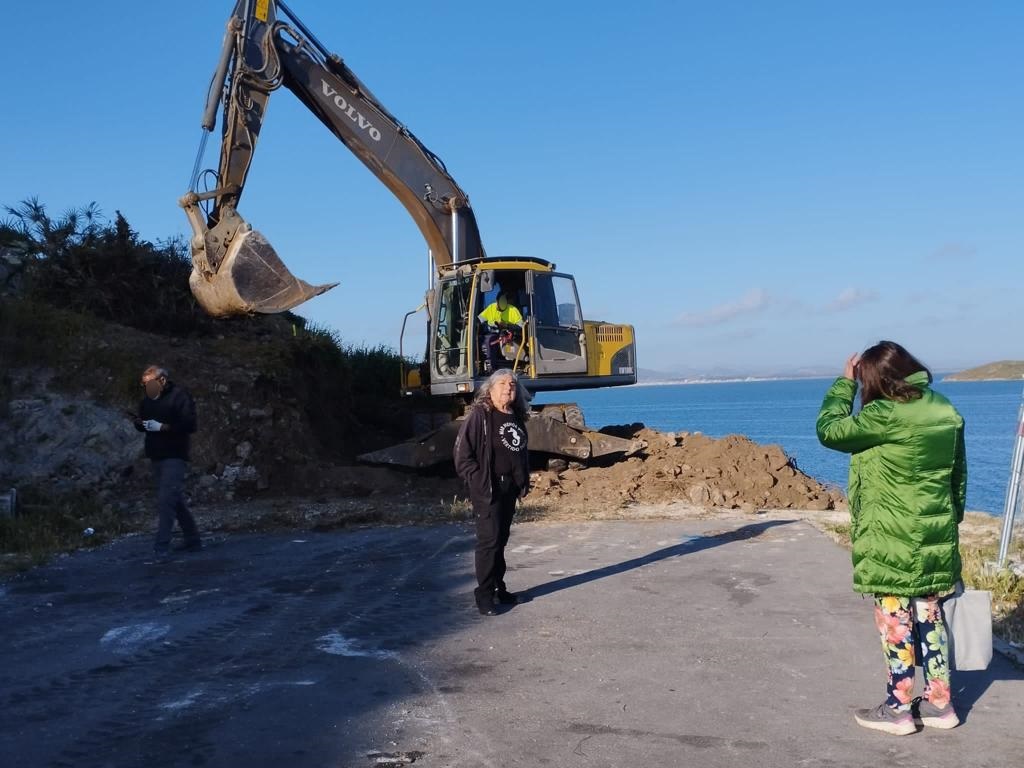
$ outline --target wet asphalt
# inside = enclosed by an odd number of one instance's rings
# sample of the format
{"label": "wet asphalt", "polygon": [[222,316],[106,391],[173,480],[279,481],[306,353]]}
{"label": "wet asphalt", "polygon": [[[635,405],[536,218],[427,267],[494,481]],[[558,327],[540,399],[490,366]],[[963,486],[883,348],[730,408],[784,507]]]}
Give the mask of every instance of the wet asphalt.
{"label": "wet asphalt", "polygon": [[802,521],[753,517],[743,519],[515,525],[509,547],[509,588],[529,591],[532,600],[493,617],[479,617],[473,604],[473,531],[466,525],[372,529],[345,532],[239,535],[214,540],[204,551],[155,562],[148,537],[134,537],[60,559],[0,584],[0,763],[18,767],[195,766],[695,766],[910,766],[992,768],[1024,764],[1024,673],[998,654],[987,671],[954,673],[955,702],[964,724],[952,731],[926,730],[903,738],[867,731],[853,723],[852,709],[882,700],[885,675],[869,602],[850,591],[848,553]]}

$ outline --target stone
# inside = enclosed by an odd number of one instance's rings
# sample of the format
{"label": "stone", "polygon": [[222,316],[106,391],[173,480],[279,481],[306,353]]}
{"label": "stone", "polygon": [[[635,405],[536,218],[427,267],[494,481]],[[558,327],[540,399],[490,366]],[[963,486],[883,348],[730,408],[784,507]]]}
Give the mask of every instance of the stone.
{"label": "stone", "polygon": [[832,500],[827,496],[816,496],[809,498],[805,505],[806,509],[814,511],[824,511],[830,509],[832,506]]}
{"label": "stone", "polygon": [[243,441],[237,445],[235,451],[237,456],[244,461],[249,458],[253,450],[253,445],[248,441]]}
{"label": "stone", "polygon": [[45,481],[53,477],[62,488],[73,489],[94,485],[133,463],[142,451],[143,437],[119,409],[84,400],[46,391],[44,383],[37,380],[34,385],[37,389],[36,397],[10,400],[3,427],[0,431],[0,483],[7,481]]}
{"label": "stone", "polygon": [[702,483],[697,483],[689,488],[687,495],[689,499],[693,504],[700,505],[707,504],[711,497],[710,490],[706,484]]}

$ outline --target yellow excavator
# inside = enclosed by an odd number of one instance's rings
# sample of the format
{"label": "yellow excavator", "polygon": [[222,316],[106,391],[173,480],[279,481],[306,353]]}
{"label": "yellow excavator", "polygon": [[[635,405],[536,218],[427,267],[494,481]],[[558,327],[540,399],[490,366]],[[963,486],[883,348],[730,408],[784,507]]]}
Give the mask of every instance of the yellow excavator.
{"label": "yellow excavator", "polygon": [[[530,392],[628,385],[637,382],[634,331],[630,325],[584,320],[574,279],[546,260],[523,257],[487,257],[469,200],[439,159],[386,109],[337,55],[329,53],[286,5],[278,0],[238,0],[227,24],[221,54],[209,88],[202,124],[203,134],[189,189],[180,201],[193,231],[191,288],[201,306],[213,316],[284,312],[336,285],[312,285],[292,275],[265,237],[241,217],[238,207],[271,93],[282,86],[293,93],[401,201],[426,239],[433,271],[423,306],[427,319],[427,347],[424,362],[401,370],[402,393],[450,397],[462,408],[495,367],[512,367]],[[558,404],[535,409],[528,423],[530,451],[582,460],[610,454],[632,455],[645,444],[589,430],[575,404]],[[452,422],[400,445],[360,457],[366,461],[422,467],[449,460],[457,426]],[[213,132],[220,105],[223,110],[219,168],[201,171],[207,137]],[[497,329],[487,322],[486,308],[501,296],[517,321]],[[406,316],[398,346],[404,360],[404,330],[413,311]]]}

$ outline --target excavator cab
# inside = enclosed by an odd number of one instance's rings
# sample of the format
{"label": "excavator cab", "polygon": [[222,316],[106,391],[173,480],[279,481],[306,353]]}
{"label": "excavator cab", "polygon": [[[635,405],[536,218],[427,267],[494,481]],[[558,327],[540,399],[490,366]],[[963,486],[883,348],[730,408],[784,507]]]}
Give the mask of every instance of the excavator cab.
{"label": "excavator cab", "polygon": [[[513,369],[528,392],[592,388],[636,383],[633,327],[584,320],[572,275],[555,272],[555,265],[537,258],[483,258],[439,268],[425,305],[428,312],[428,341],[425,364],[402,371],[404,394],[449,395],[464,405],[496,368]],[[578,406],[570,403],[556,403],[532,408],[527,425],[530,453],[584,461],[610,455],[630,456],[646,447],[644,441],[602,433],[588,428]],[[364,462],[424,468],[449,458],[460,422],[452,421],[399,444],[358,457]],[[505,328],[494,329],[494,312],[484,313],[501,293],[508,299]],[[496,342],[499,347],[489,356],[484,346]]]}
{"label": "excavator cab", "polygon": [[[530,392],[586,388],[636,383],[633,327],[584,320],[573,276],[557,272],[551,262],[527,257],[496,257],[463,262],[439,269],[437,280],[427,295],[428,325],[427,374],[425,378],[417,371],[414,381],[403,376],[403,392],[425,391],[435,395],[469,395],[497,368],[514,369]],[[509,309],[503,314],[504,323],[491,323],[481,317],[487,307],[493,307],[499,295],[505,295]]]}

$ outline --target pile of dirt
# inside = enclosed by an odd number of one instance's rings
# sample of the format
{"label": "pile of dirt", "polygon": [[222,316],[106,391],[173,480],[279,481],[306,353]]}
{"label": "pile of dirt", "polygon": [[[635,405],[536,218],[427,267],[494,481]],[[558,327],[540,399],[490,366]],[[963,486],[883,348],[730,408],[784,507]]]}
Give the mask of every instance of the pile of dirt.
{"label": "pile of dirt", "polygon": [[648,447],[642,454],[604,466],[570,465],[535,474],[530,498],[546,504],[554,503],[576,507],[597,506],[620,507],[638,503],[653,504],[683,500],[698,507],[754,511],[758,509],[787,509],[830,510],[846,504],[842,491],[824,485],[800,471],[779,445],[759,445],[744,436],[732,435],[716,439],[697,433],[663,433],[635,424],[601,430],[608,433],[647,441]]}

